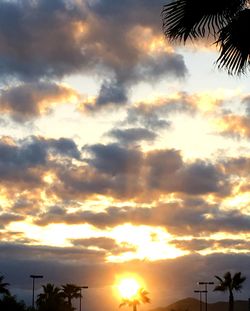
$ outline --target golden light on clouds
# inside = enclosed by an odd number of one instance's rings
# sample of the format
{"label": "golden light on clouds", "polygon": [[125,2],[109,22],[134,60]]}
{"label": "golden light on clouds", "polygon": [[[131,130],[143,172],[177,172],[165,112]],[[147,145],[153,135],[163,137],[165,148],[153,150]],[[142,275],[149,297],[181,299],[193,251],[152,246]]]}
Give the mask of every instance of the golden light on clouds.
{"label": "golden light on clouds", "polygon": [[122,253],[118,255],[112,255],[107,257],[108,261],[115,262],[121,262],[130,260],[134,259],[151,260],[155,260],[175,258],[182,256],[188,253],[188,252],[178,249],[168,243],[171,239],[171,235],[167,233],[164,229],[155,227],[145,226],[134,226],[130,224],[126,224],[124,225],[118,226],[111,231],[110,236],[116,240],[119,244],[126,243],[134,247],[135,247],[135,251],[130,251]]}
{"label": "golden light on clouds", "polygon": [[37,226],[31,223],[31,218],[30,221],[26,220],[26,222],[13,222],[5,228],[9,231],[15,231],[22,232],[29,239],[36,241],[32,244],[37,245],[43,245],[59,247],[63,247],[72,246],[71,239],[79,239],[85,237],[97,237],[99,236],[97,231],[93,229],[93,227],[89,225],[77,225],[55,224],[51,224],[43,227]]}
{"label": "golden light on clouds", "polygon": [[54,181],[56,177],[53,173],[47,172],[48,173],[44,174],[43,178],[44,182],[50,185],[53,184]]}
{"label": "golden light on clouds", "polygon": [[72,26],[73,34],[74,37],[76,41],[77,41],[83,38],[83,36],[87,34],[89,29],[89,28],[87,23],[82,21],[75,21]]}
{"label": "golden light on clouds", "polygon": [[[131,38],[138,49],[144,51],[144,53],[153,54],[155,54],[163,52],[169,53],[173,53],[174,51],[173,47],[166,41],[162,35],[160,35],[156,36],[153,32],[151,28],[140,26],[139,26],[132,28],[128,35],[129,38]],[[134,38],[138,39],[135,42]]]}
{"label": "golden light on clouds", "polygon": [[76,91],[64,84],[61,84],[58,88],[58,93],[47,96],[44,98],[40,98],[40,95],[34,95],[34,99],[37,103],[39,110],[40,114],[45,114],[52,110],[54,108],[61,104],[68,103],[72,104],[76,104],[77,103],[79,99],[79,95]]}
{"label": "golden light on clouds", "polygon": [[221,206],[223,208],[227,210],[230,209],[234,209],[236,205],[237,207],[237,208],[243,212],[244,211],[248,213],[250,212],[249,206],[250,202],[250,196],[249,192],[245,192],[247,193],[238,193],[237,195],[226,198],[223,202]]}

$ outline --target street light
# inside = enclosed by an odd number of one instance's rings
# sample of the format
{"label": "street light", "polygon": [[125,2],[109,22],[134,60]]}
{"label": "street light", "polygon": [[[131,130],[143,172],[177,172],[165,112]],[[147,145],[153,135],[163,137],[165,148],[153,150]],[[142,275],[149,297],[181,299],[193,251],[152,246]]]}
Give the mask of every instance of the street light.
{"label": "street light", "polygon": [[34,298],[35,284],[35,279],[43,278],[43,276],[41,275],[30,275],[30,278],[34,279],[33,280],[33,284],[32,299],[32,308],[34,311]]}
{"label": "street light", "polygon": [[205,311],[207,311],[207,305],[208,307],[207,298],[207,285],[214,285],[214,282],[198,282],[199,285],[205,285],[205,292],[206,290],[205,297]]}
{"label": "street light", "polygon": [[80,300],[79,311],[81,311],[81,300],[82,296],[81,293],[81,289],[86,289],[89,287],[87,286],[80,286],[78,287],[80,291]]}
{"label": "street light", "polygon": [[208,291],[204,290],[194,290],[195,293],[199,293],[200,295],[200,311],[202,311],[202,293],[206,293]]}

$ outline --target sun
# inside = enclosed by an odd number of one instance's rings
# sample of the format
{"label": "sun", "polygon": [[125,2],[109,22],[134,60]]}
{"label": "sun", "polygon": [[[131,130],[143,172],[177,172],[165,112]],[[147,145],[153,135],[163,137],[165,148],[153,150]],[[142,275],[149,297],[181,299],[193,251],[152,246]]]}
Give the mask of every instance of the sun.
{"label": "sun", "polygon": [[120,280],[117,286],[120,296],[124,299],[131,299],[135,298],[141,286],[138,280],[136,280],[136,278],[131,277],[127,277]]}

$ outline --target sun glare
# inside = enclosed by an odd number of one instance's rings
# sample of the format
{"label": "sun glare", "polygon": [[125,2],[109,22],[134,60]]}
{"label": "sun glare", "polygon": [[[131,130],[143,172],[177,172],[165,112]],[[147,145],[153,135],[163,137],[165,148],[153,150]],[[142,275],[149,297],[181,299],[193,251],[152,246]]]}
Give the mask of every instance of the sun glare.
{"label": "sun glare", "polygon": [[139,282],[136,278],[132,277],[127,277],[120,280],[117,286],[120,296],[125,299],[132,299],[137,296],[138,291],[141,287]]}

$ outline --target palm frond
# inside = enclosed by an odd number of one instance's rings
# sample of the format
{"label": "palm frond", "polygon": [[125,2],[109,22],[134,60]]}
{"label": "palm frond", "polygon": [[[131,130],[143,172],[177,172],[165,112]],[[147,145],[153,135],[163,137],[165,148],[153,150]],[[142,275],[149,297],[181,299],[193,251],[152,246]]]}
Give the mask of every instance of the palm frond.
{"label": "palm frond", "polygon": [[227,69],[229,74],[240,74],[245,72],[246,68],[250,63],[250,41],[248,31],[250,27],[250,9],[245,9],[240,12],[235,17],[229,24],[220,31],[219,38],[216,42],[220,47],[220,55],[217,61],[218,67]]}
{"label": "palm frond", "polygon": [[216,278],[221,282],[223,282],[222,278],[218,277],[220,276],[215,275],[215,279]]}
{"label": "palm frond", "polygon": [[236,291],[240,291],[242,288],[242,284],[246,279],[246,277],[241,275],[241,272],[237,272],[239,273],[235,273],[235,274],[232,281],[232,286]]}
{"label": "palm frond", "polygon": [[215,286],[214,290],[212,291],[219,291],[224,292],[228,290],[228,287],[225,286],[220,284],[220,285]]}
{"label": "palm frond", "polygon": [[164,6],[162,12],[163,30],[167,38],[171,40],[176,40],[185,41],[189,38],[195,39],[199,37],[203,37],[207,34],[211,34],[214,35],[228,23],[246,4],[247,0],[212,0],[208,1],[192,0],[176,0]]}

